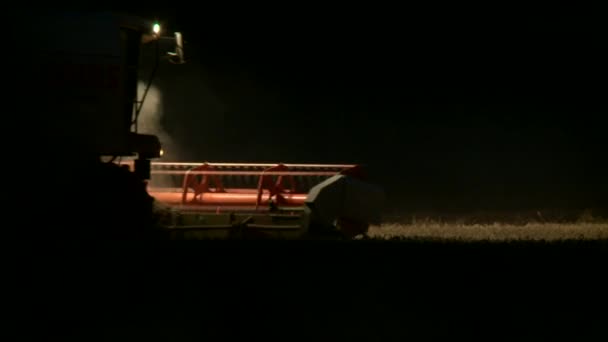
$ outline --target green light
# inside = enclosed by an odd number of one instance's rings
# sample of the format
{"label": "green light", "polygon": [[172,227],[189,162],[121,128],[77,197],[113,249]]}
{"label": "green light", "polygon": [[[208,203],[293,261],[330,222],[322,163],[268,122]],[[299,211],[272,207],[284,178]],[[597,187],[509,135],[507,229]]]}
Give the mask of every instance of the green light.
{"label": "green light", "polygon": [[160,25],[158,23],[154,23],[153,27],[153,31],[155,34],[159,34],[160,30]]}

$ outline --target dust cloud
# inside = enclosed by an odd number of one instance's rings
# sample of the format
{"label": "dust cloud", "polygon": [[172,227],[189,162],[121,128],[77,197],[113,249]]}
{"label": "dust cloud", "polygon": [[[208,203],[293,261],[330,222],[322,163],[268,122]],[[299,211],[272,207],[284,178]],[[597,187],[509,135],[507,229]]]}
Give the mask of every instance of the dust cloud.
{"label": "dust cloud", "polygon": [[[180,156],[180,151],[176,142],[162,126],[164,111],[163,113],[162,95],[160,90],[156,86],[151,85],[145,98],[143,104],[138,120],[138,133],[149,134],[156,135],[160,141],[163,151],[163,156],[159,159],[153,161],[170,162],[181,161]],[[167,187],[172,188],[181,186],[181,178],[176,175],[155,175],[153,174],[149,184],[153,187]],[[138,84],[138,98],[142,100],[146,84],[140,81]]]}
{"label": "dust cloud", "polygon": [[[162,157],[159,161],[180,161],[180,151],[175,141],[162,126],[163,111],[162,100],[162,95],[160,91],[155,85],[151,85],[144,101],[143,106],[138,119],[138,133],[150,134],[155,135],[159,138],[164,153]],[[145,91],[146,84],[141,81],[138,84],[138,98],[141,99]]]}

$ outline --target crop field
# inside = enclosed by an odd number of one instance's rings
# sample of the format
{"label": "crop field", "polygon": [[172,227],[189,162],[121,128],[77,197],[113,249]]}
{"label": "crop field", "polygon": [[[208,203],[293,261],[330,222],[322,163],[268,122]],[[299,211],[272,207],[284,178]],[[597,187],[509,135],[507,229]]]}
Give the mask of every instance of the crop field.
{"label": "crop field", "polygon": [[464,214],[455,214],[432,212],[418,212],[407,215],[393,215],[384,217],[381,224],[371,226],[368,233],[369,238],[381,240],[412,240],[455,242],[485,242],[547,241],[546,242],[608,240],[608,213],[604,210],[572,210],[546,209],[544,210],[514,211],[487,211],[471,212]]}
{"label": "crop field", "polygon": [[379,239],[411,239],[459,241],[538,241],[580,240],[608,240],[608,223],[530,223],[519,225],[501,223],[485,224],[466,224],[431,222],[405,224],[395,223],[388,223],[370,227],[368,234],[370,238]]}

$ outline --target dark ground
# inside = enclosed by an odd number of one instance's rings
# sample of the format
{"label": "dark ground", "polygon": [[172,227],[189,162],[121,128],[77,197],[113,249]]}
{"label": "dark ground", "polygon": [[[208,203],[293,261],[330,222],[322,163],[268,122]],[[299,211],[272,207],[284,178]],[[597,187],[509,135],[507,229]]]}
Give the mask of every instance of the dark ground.
{"label": "dark ground", "polygon": [[22,246],[8,259],[22,263],[20,276],[8,278],[6,283],[17,285],[20,295],[13,294],[9,301],[17,305],[7,319],[25,318],[26,326],[19,335],[70,336],[75,340],[183,341],[246,338],[366,340],[373,341],[473,338],[493,341],[566,339],[580,341],[601,341],[607,337],[605,330],[607,297],[604,267],[608,250],[605,242],[479,244],[371,241],[365,242],[251,242],[225,241],[161,244],[128,244],[124,243],[81,245],[64,243]]}

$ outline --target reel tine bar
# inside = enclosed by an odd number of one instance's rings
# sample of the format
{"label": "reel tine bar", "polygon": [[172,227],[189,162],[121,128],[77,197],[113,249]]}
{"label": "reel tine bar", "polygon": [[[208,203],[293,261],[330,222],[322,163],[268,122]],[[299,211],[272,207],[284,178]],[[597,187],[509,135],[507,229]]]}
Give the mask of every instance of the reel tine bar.
{"label": "reel tine bar", "polygon": [[153,162],[151,170],[152,178],[149,183],[151,193],[163,194],[161,198],[174,204],[189,205],[233,206],[244,205],[253,206],[257,209],[269,206],[302,206],[310,189],[317,184],[328,178],[338,174],[352,174],[354,170],[359,169],[357,165],[344,164],[336,165],[310,164],[282,164],[224,163],[177,163]]}

